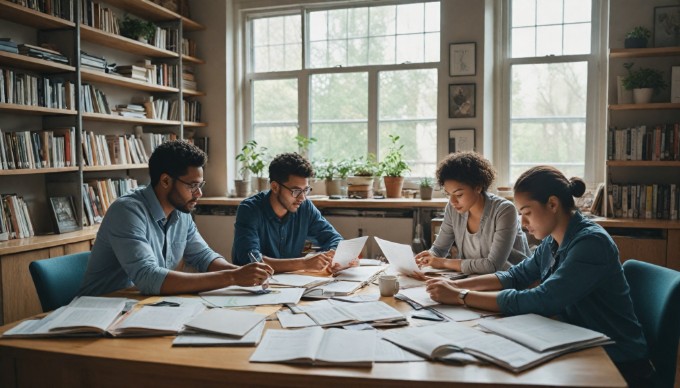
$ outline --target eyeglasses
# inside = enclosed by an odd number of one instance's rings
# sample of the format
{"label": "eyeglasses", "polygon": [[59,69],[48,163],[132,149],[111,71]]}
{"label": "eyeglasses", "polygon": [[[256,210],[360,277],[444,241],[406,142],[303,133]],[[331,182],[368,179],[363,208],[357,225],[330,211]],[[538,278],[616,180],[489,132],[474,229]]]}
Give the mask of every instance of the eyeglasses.
{"label": "eyeglasses", "polygon": [[312,189],[309,185],[303,189],[297,189],[299,188],[292,189],[286,186],[280,182],[276,182],[280,185],[285,188],[289,190],[294,198],[298,198],[300,195],[304,193],[305,197],[308,196]]}
{"label": "eyeglasses", "polygon": [[191,193],[194,194],[200,190],[205,186],[206,182],[207,181],[203,181],[199,183],[188,183],[177,177],[173,178],[189,187]]}

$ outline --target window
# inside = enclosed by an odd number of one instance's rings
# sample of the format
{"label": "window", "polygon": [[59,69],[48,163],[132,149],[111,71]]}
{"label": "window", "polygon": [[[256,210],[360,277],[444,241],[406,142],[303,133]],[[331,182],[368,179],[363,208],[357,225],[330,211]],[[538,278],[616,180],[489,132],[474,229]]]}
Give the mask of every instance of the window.
{"label": "window", "polygon": [[294,136],[299,135],[317,138],[310,148],[310,159],[331,158],[336,161],[364,156],[370,152],[379,155],[387,148],[390,133],[401,137],[413,175],[431,175],[436,163],[436,125],[437,71],[440,49],[440,10],[438,1],[420,1],[403,4],[324,9],[317,8],[301,9],[278,15],[249,15],[247,25],[246,95],[245,118],[246,138],[252,138],[269,149],[271,154],[297,151]]}
{"label": "window", "polygon": [[[499,170],[501,181],[514,182],[522,172],[535,165],[546,164],[559,168],[567,177],[580,176],[591,182],[594,178],[594,165],[597,161],[592,152],[597,145],[597,119],[595,114],[598,89],[589,79],[597,79],[597,63],[599,54],[597,0],[507,0],[505,11],[508,29],[506,35],[503,72],[506,90],[501,103],[504,107],[506,120],[504,126],[507,130],[499,136],[496,146],[505,147],[508,158],[500,158],[502,171]],[[504,166],[503,159],[509,161]]]}

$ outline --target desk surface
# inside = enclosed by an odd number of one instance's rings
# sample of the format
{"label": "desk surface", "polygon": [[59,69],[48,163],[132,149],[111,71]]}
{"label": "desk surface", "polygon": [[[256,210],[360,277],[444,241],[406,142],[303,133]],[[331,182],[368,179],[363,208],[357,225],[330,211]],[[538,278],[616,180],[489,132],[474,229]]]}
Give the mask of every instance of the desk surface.
{"label": "desk surface", "polygon": [[[625,387],[625,382],[601,347],[568,354],[520,374],[514,374],[493,366],[472,365],[457,366],[431,362],[390,363],[377,363],[371,368],[319,367],[278,364],[248,363],[254,347],[215,347],[171,348],[172,337],[137,338],[25,339],[0,339],[0,386],[52,386],[86,387],[95,386],[162,386],[166,387],[209,386],[284,386],[355,387],[373,386],[394,387],[400,386],[419,387],[445,386],[450,387],[463,387],[488,385],[512,387],[527,386],[553,387],[558,386]],[[406,304],[391,298],[381,299],[404,312],[410,309]],[[266,328],[279,328],[278,321],[269,321]],[[0,327],[1,333],[14,324]],[[128,297],[140,297],[126,293]]]}

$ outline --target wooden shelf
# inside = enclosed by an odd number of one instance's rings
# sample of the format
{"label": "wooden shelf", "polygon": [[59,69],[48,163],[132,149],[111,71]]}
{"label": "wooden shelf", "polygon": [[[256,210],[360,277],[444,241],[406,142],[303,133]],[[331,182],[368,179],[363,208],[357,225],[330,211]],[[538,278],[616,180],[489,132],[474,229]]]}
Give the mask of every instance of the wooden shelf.
{"label": "wooden shelf", "polygon": [[107,73],[91,69],[87,69],[83,68],[81,71],[83,81],[92,82],[96,82],[111,85],[120,86],[137,90],[153,92],[172,93],[178,92],[177,88],[159,85],[150,84],[150,83],[133,79],[119,75]]}
{"label": "wooden shelf", "polygon": [[142,119],[127,117],[106,114],[96,113],[83,113],[83,119],[86,120],[96,121],[111,122],[121,122],[137,124],[148,125],[180,125],[180,121],[168,120]]}
{"label": "wooden shelf", "polygon": [[207,127],[208,125],[207,123],[201,122],[195,122],[185,121],[184,124],[185,127]]}
{"label": "wooden shelf", "polygon": [[183,53],[182,58],[183,62],[187,62],[195,64],[205,64],[205,61],[196,57],[185,55]]}
{"label": "wooden shelf", "polygon": [[33,250],[48,248],[58,246],[62,246],[71,243],[94,239],[100,226],[98,225],[84,227],[82,230],[60,234],[54,234],[30,237],[31,238],[16,239],[0,242],[0,256]]}
{"label": "wooden shelf", "polygon": [[59,109],[49,108],[37,106],[27,105],[10,104],[0,103],[0,111],[9,111],[20,114],[33,115],[76,115],[76,110]]}
{"label": "wooden shelf", "polygon": [[26,70],[31,70],[44,73],[50,73],[73,72],[75,71],[75,67],[59,63],[8,52],[0,51],[0,64],[2,65],[9,66]]}
{"label": "wooden shelf", "polygon": [[84,166],[83,169],[84,172],[109,171],[125,170],[138,169],[144,169],[148,168],[148,164],[125,164],[121,165],[116,165],[94,166]]}
{"label": "wooden shelf", "polygon": [[610,58],[633,58],[652,57],[675,56],[680,55],[680,47],[674,47],[647,48],[625,49],[610,49]]}
{"label": "wooden shelf", "polygon": [[113,6],[117,7],[150,21],[171,21],[180,19],[182,20],[183,28],[188,31],[204,30],[204,26],[196,22],[166,8],[147,0],[107,0],[107,3]]}
{"label": "wooden shelf", "polygon": [[663,167],[680,168],[680,161],[646,161],[612,160],[607,162],[607,166],[612,167]]}
{"label": "wooden shelf", "polygon": [[612,111],[637,110],[665,110],[680,109],[680,103],[648,103],[646,104],[615,104],[609,105],[609,110]]}
{"label": "wooden shelf", "polygon": [[179,57],[177,53],[147,44],[121,36],[109,33],[87,26],[81,25],[80,29],[81,39],[104,46],[134,54],[160,58],[174,58]]}
{"label": "wooden shelf", "polygon": [[1,18],[14,23],[22,24],[45,30],[54,29],[75,28],[75,23],[58,17],[49,15],[17,4],[12,3],[6,0],[0,0],[0,18]]}
{"label": "wooden shelf", "polygon": [[674,220],[652,219],[619,218],[611,218],[599,217],[592,220],[604,227],[636,228],[649,229],[680,229],[680,221]]}
{"label": "wooden shelf", "polygon": [[204,92],[199,91],[195,90],[183,90],[183,94],[186,96],[193,96],[191,97],[200,96],[206,96],[206,93]]}
{"label": "wooden shelf", "polygon": [[53,173],[74,172],[78,172],[78,167],[65,167],[61,168],[52,168],[30,169],[18,169],[4,170],[0,170],[0,176],[21,175],[27,175],[46,174]]}

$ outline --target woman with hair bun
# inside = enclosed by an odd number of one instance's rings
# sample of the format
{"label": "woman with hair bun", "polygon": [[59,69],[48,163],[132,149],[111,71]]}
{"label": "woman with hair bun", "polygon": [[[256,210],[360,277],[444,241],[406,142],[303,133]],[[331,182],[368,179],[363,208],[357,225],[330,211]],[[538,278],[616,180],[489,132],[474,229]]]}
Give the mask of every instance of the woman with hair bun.
{"label": "woman with hair bun", "polygon": [[583,196],[586,184],[579,178],[568,179],[556,168],[548,166],[537,166],[523,173],[514,184],[515,204],[520,214],[522,224],[533,236],[542,241],[531,257],[505,271],[457,281],[437,279],[428,280],[427,289],[432,299],[441,303],[461,305],[512,315],[535,313],[600,332],[613,339],[616,343],[604,347],[630,386],[647,386],[655,371],[648,358],[647,344],[640,324],[634,312],[629,287],[624,275],[615,243],[602,227],[583,216],[575,207],[574,198]]}

